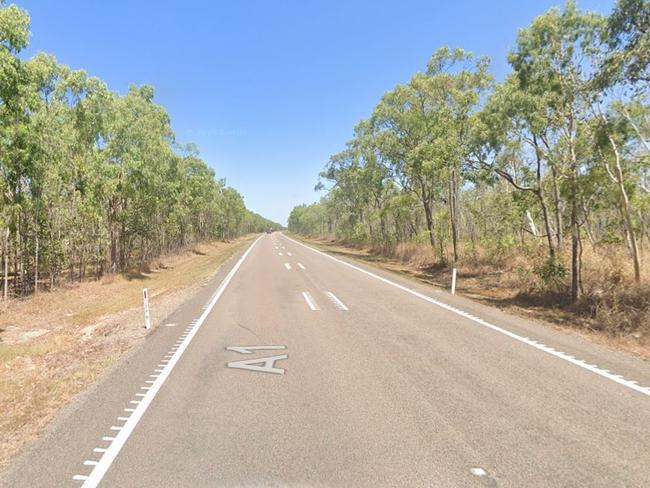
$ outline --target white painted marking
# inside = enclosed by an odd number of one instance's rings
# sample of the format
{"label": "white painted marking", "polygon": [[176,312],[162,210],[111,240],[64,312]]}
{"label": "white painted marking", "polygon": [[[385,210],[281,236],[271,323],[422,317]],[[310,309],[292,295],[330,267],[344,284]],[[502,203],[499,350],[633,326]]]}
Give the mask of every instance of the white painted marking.
{"label": "white painted marking", "polygon": [[133,412],[136,410],[133,408],[124,408],[123,410],[127,412]]}
{"label": "white painted marking", "polygon": [[113,441],[116,439],[113,437],[105,436],[101,438],[103,439],[101,440],[108,441]]}
{"label": "white painted marking", "polygon": [[338,298],[331,292],[325,292],[328,297],[334,304],[337,308],[341,310],[347,311],[349,310],[347,306]]}
{"label": "white painted marking", "polygon": [[83,464],[87,466],[93,466],[97,465],[97,461],[89,460],[85,460]]}
{"label": "white painted marking", "polygon": [[298,263],[299,268],[303,270],[305,270],[306,269],[304,265],[300,263]]}
{"label": "white painted marking", "polygon": [[122,430],[122,427],[118,426],[112,426],[111,425],[110,430],[118,431]]}
{"label": "white painted marking", "polygon": [[83,488],[93,488],[97,487],[142,417],[195,335],[201,327],[213,308],[240,267],[262,236],[259,236],[250,246],[235,264],[219,286],[210,305],[201,315],[192,331],[165,368],[141,402],[132,400],[131,403],[139,404],[132,415],[122,428],[83,484]]}
{"label": "white painted marking", "polygon": [[96,452],[101,453],[106,452],[106,449],[104,448],[94,448],[93,451]]}
{"label": "white painted marking", "polygon": [[226,350],[237,352],[243,354],[251,354],[255,351],[260,350],[279,350],[286,349],[286,346],[282,345],[263,345],[261,346],[232,346],[226,347]]}
{"label": "white painted marking", "polygon": [[[288,355],[283,355],[260,358],[231,362],[227,363],[227,367],[237,369],[244,369],[258,372],[262,372],[276,374],[284,374],[285,370],[281,368],[274,367],[275,361],[287,359]],[[259,365],[263,363],[263,367]]]}
{"label": "white painted marking", "polygon": [[116,418],[120,421],[126,421],[130,418],[128,417],[123,417],[121,416]]}
{"label": "white painted marking", "polygon": [[291,265],[289,263],[285,263],[284,265],[287,270],[291,270]]}
{"label": "white painted marking", "polygon": [[278,253],[279,256],[283,256],[283,253],[281,252]]}
{"label": "white painted marking", "polygon": [[487,473],[484,469],[480,468],[471,468],[470,471],[471,474],[481,477],[486,475]]}
{"label": "white painted marking", "polygon": [[168,327],[174,327],[178,325],[175,323],[166,323],[165,326]]}
{"label": "white painted marking", "polygon": [[558,352],[544,345],[509,331],[501,327],[492,324],[480,318],[474,316],[457,308],[423,294],[340,259],[336,258],[293,239],[283,235],[282,236],[303,247],[348,267],[419,298],[467,319],[477,324],[509,337],[513,339],[591,372],[621,385],[650,397],[650,388],[645,388],[631,382],[611,373],[607,370],[601,369],[594,365],[585,364],[583,361],[569,358],[566,354]]}
{"label": "white painted marking", "polygon": [[78,481],[83,481],[88,480],[89,477],[84,475],[74,475],[72,478],[73,480]]}
{"label": "white painted marking", "polygon": [[320,310],[320,309],[309,292],[302,292],[302,295],[311,310],[314,311]]}
{"label": "white painted marking", "polygon": [[288,252],[287,253],[288,256],[292,256],[292,253]]}

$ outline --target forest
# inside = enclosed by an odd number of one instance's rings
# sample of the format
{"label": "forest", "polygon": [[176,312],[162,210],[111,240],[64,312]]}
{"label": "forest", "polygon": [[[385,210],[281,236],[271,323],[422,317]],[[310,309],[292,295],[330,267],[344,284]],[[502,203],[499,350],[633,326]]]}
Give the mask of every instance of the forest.
{"label": "forest", "polygon": [[106,273],[115,273],[145,266],[158,256],[209,240],[229,240],[245,234],[280,226],[246,209],[243,198],[235,189],[228,187],[200,157],[195,146],[176,142],[168,112],[154,101],[152,86],[131,86],[125,95],[112,91],[102,80],[61,64],[50,54],[40,53],[25,61],[19,55],[29,44],[30,18],[25,10],[0,0],[0,212],[1,282],[2,298],[21,296],[56,287],[60,282],[99,278]]}
{"label": "forest", "polygon": [[643,258],[650,250],[650,3],[645,0],[618,0],[610,15],[580,10],[574,0],[541,14],[516,34],[516,41],[507,58],[512,71],[500,82],[490,73],[490,60],[458,48],[441,47],[432,55],[425,69],[383,95],[370,115],[355,126],[352,139],[331,158],[319,176],[317,188],[327,193],[318,203],[294,207],[289,219],[289,231],[308,236],[328,238],[352,245],[369,246],[375,253],[402,257],[426,250],[428,267],[457,267],[462,279],[463,271],[517,272],[522,292],[552,296],[552,303],[571,307],[586,303],[591,313],[605,300],[619,300],[611,307],[628,306],[637,311],[627,322],[614,325],[620,330],[650,322],[650,288]]}

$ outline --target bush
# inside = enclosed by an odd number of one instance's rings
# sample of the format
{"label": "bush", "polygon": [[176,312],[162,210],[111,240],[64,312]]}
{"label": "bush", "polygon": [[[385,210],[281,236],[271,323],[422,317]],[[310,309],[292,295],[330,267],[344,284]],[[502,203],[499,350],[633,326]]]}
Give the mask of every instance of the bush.
{"label": "bush", "polygon": [[557,290],[563,288],[565,285],[565,279],[568,273],[566,268],[562,262],[555,258],[549,258],[542,264],[534,267],[533,272],[540,280],[543,288],[548,289]]}

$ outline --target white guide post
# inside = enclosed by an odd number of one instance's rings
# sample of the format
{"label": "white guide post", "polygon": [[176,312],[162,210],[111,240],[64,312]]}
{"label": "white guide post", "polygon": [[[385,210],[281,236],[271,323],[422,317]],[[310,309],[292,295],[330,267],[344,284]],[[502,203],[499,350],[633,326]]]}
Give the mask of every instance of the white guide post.
{"label": "white guide post", "polygon": [[148,290],[146,287],[143,291],[144,314],[144,318],[145,328],[150,330],[151,324],[149,305],[149,297]]}
{"label": "white guide post", "polygon": [[451,294],[455,294],[456,286],[457,273],[457,269],[455,268],[453,268],[452,273],[452,279],[451,290]]}

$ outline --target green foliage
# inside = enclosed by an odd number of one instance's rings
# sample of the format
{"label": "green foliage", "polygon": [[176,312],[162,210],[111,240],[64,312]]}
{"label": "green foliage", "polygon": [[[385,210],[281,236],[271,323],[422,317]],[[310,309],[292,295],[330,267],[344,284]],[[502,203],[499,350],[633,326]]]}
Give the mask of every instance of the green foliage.
{"label": "green foliage", "polygon": [[[242,196],[235,190],[226,186],[200,158],[193,146],[178,146],[166,110],[154,102],[154,89],[150,86],[131,86],[125,96],[111,91],[102,81],[58,63],[53,56],[42,53],[25,62],[16,56],[27,44],[29,36],[29,15],[14,5],[0,7],[0,244],[4,256],[10,253],[10,281],[16,293],[27,293],[34,287],[38,273],[53,285],[65,270],[72,279],[90,273],[100,274],[108,270],[123,270],[144,265],[160,254],[204,240],[227,239],[280,226],[246,209]],[[3,242],[8,228],[8,243]]]}
{"label": "green foliage", "polygon": [[546,289],[551,289],[558,290],[566,286],[565,280],[568,274],[568,271],[562,262],[552,258],[548,258],[543,264],[534,267],[533,272],[539,278]]}
{"label": "green foliage", "polygon": [[571,254],[571,299],[579,294],[581,249],[590,241],[594,247],[606,242],[622,242],[634,251],[637,240],[650,242],[650,110],[647,87],[650,4],[645,0],[619,0],[611,17],[579,10],[574,0],[543,13],[518,32],[516,45],[508,57],[513,70],[502,83],[494,84],[488,69],[488,60],[459,49],[441,48],[432,55],[425,72],[414,74],[407,83],[396,86],[382,97],[368,119],[361,121],[343,151],[332,156],[320,176],[318,188],[330,190],[319,203],[294,208],[288,223],[290,230],[311,235],[324,235],[391,248],[401,243],[430,243],[440,261],[461,259],[461,248],[475,255],[480,248],[496,262],[503,262],[517,249],[527,256],[541,255],[544,265],[528,267],[545,287],[563,288],[568,271],[562,260]]}

